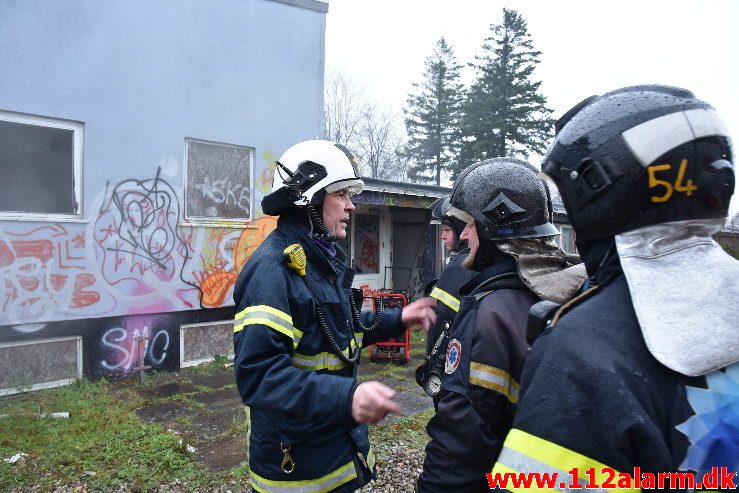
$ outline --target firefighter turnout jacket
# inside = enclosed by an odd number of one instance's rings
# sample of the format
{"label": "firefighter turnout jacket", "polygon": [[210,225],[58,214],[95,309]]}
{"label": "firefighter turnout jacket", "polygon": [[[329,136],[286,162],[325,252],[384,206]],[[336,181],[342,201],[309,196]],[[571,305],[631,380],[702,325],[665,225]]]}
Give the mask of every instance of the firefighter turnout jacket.
{"label": "firefighter turnout jacket", "polygon": [[[237,386],[243,402],[250,409],[249,460],[252,487],[259,492],[306,492],[353,491],[370,481],[374,474],[374,456],[369,443],[367,427],[352,420],[351,409],[358,363],[348,364],[339,357],[323,331],[318,312],[319,308],[336,345],[347,355],[355,348],[394,336],[403,329],[400,310],[386,310],[381,313],[381,323],[377,329],[364,333],[354,323],[349,301],[353,271],[346,268],[345,257],[339,248],[336,257],[330,256],[299,226],[281,217],[276,228],[252,254],[240,274],[234,289],[234,299],[237,307],[234,326],[235,369]],[[296,243],[302,245],[307,258],[306,277],[309,289],[300,274],[288,267],[283,258],[284,248]],[[363,314],[365,324],[369,325],[371,313]]]}
{"label": "firefighter turnout jacket", "polygon": [[[704,474],[713,466],[737,467],[739,463],[739,446],[736,410],[722,416],[727,410],[709,403],[719,403],[733,392],[727,373],[719,371],[704,377],[687,377],[662,365],[650,354],[642,335],[618,256],[614,255],[602,268],[596,285],[565,306],[530,351],[522,377],[521,398],[513,427],[493,470],[493,475],[511,473],[557,473],[555,488],[563,490],[573,483],[572,471],[575,467],[579,484],[597,487],[595,491],[618,491],[616,480],[634,472],[658,474],[693,468]],[[691,391],[709,397],[702,406],[703,416],[695,414],[688,399]],[[733,394],[739,396],[739,368],[734,368]],[[644,489],[654,489],[659,485],[642,483]],[[676,484],[670,489],[686,491],[686,487]],[[528,491],[511,485],[510,491]],[[718,382],[712,391],[707,383]]]}
{"label": "firefighter turnout jacket", "polygon": [[463,267],[462,264],[469,253],[469,248],[464,248],[451,257],[442,271],[436,284],[429,295],[438,300],[436,307],[437,320],[433,327],[428,331],[426,354],[430,354],[434,345],[444,328],[444,323],[448,322],[451,326],[456,316],[460,306],[459,293],[460,288],[473,277],[474,272]]}
{"label": "firefighter turnout jacket", "polygon": [[463,296],[448,346],[442,387],[444,391],[436,413],[427,424],[427,432],[431,439],[427,446],[423,470],[416,485],[420,493],[461,493],[490,491],[485,476],[491,469],[511,425],[518,400],[518,382],[528,348],[525,329],[529,308],[539,300],[518,278],[515,261],[509,256],[474,276],[460,291]]}

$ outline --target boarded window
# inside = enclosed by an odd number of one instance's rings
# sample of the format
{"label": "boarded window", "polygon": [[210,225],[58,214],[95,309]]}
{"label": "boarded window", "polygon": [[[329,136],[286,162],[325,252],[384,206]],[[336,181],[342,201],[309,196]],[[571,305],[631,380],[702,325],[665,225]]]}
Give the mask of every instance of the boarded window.
{"label": "boarded window", "polygon": [[51,214],[74,215],[80,213],[80,189],[82,124],[33,116],[13,114],[0,111],[0,215],[25,214]]}
{"label": "boarded window", "polygon": [[187,139],[186,144],[186,195],[185,200],[186,216],[189,220],[204,221],[213,219],[239,221],[251,220],[252,215],[251,182],[254,149],[242,146],[193,140]]}

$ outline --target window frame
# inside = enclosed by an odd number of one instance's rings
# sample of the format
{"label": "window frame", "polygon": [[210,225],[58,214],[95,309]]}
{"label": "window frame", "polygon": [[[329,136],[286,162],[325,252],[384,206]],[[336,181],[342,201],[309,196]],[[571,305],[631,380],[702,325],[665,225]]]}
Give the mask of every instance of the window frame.
{"label": "window frame", "polygon": [[83,220],[84,205],[82,196],[83,184],[83,165],[84,123],[72,120],[20,113],[0,109],[0,120],[8,122],[65,130],[69,130],[73,132],[74,193],[77,209],[75,213],[47,213],[16,211],[8,211],[0,210],[0,220],[78,222]]}
{"label": "window frame", "polygon": [[[215,141],[190,137],[184,137],[183,193],[182,202],[183,207],[181,225],[205,226],[238,227],[254,223],[255,207],[254,201],[255,189],[254,185],[255,181],[254,175],[256,167],[256,148],[252,146]],[[249,218],[240,218],[236,219],[232,218],[200,216],[190,216],[188,213],[188,198],[189,160],[189,156],[188,152],[190,143],[196,143],[210,145],[223,146],[248,150],[250,154],[249,175],[249,181],[248,186],[250,202],[249,209]]]}
{"label": "window frame", "polygon": [[[557,239],[560,249],[570,254],[579,254],[575,242],[576,237],[574,227],[570,224],[560,224],[558,226],[559,234]],[[572,246],[574,251],[570,251],[566,249],[565,240],[566,235],[572,237]]]}

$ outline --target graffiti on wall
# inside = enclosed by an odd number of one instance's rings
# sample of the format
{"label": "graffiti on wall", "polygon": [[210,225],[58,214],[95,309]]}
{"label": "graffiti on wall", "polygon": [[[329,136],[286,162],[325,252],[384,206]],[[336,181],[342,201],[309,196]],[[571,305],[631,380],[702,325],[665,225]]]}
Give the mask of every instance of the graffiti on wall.
{"label": "graffiti on wall", "polygon": [[186,204],[186,218],[233,219],[251,219],[251,181],[253,157],[253,148],[213,142],[198,141],[187,139],[186,148],[187,161],[186,166],[186,186],[184,195]]}
{"label": "graffiti on wall", "polygon": [[258,178],[256,184],[256,189],[264,194],[268,194],[271,190],[276,167],[277,158],[271,151],[265,151],[262,156],[263,160],[266,164]]}
{"label": "graffiti on wall", "polygon": [[379,232],[380,216],[377,214],[365,214],[357,213],[354,217],[355,224],[354,229],[354,234],[355,266],[358,270],[358,272],[366,274],[379,272]]}
{"label": "graffiti on wall", "polygon": [[[92,237],[95,248],[96,265],[106,286],[122,300],[151,300],[154,293],[166,296],[176,305],[183,304],[188,308],[193,308],[193,304],[187,298],[187,291],[197,288],[183,279],[184,264],[189,256],[189,246],[179,235],[177,229],[180,213],[177,195],[172,187],[162,178],[159,170],[154,178],[143,180],[126,180],[106,190],[104,199],[97,212],[97,216],[92,224]],[[189,289],[182,291],[183,282]],[[149,305],[143,301],[140,305]]]}
{"label": "graffiti on wall", "polygon": [[95,288],[96,278],[85,268],[85,239],[82,234],[71,232],[62,224],[46,224],[41,226],[36,225],[23,231],[0,231],[0,306],[3,319],[16,323],[31,323],[49,320],[54,313],[63,310],[80,310],[100,302],[100,292]]}
{"label": "graffiti on wall", "polygon": [[[227,208],[231,207],[243,212],[243,217],[249,217],[251,204],[250,199],[250,192],[248,188],[228,177],[221,179],[211,181],[210,177],[204,176],[201,182],[192,184],[195,189],[201,193],[202,199],[206,199],[215,204],[222,204]],[[217,215],[217,211],[214,207],[208,210],[207,217],[212,217]]]}
{"label": "graffiti on wall", "polygon": [[129,319],[123,327],[114,327],[105,331],[100,340],[101,350],[99,366],[109,373],[116,374],[127,374],[141,366],[161,367],[170,354],[171,348],[171,337],[167,330],[163,329],[151,328],[149,320]]}
{"label": "graffiti on wall", "polygon": [[381,294],[382,291],[378,288],[374,288],[367,284],[363,284],[358,288],[362,290],[363,298],[362,310],[374,310],[374,303],[373,298]]}
{"label": "graffiti on wall", "polygon": [[276,226],[276,217],[261,217],[242,229],[230,227],[205,227],[181,223],[180,193],[157,171],[154,177],[124,180],[116,184],[108,184],[93,201],[87,225],[76,223],[34,223],[14,222],[0,223],[0,326],[13,325],[15,332],[30,333],[43,326],[44,322],[73,319],[162,312],[231,305],[230,295],[239,272],[248,258],[262,241]]}
{"label": "graffiti on wall", "polygon": [[201,307],[208,308],[222,306],[231,292],[238,274],[247,260],[270,232],[275,229],[277,218],[270,216],[264,216],[254,221],[250,226],[240,230],[232,230],[213,228],[204,229],[200,228],[196,237],[187,236],[192,251],[197,252],[187,270],[192,273],[195,283],[201,291]]}
{"label": "graffiti on wall", "polygon": [[434,202],[435,198],[431,197],[422,197],[411,195],[405,195],[392,193],[373,191],[367,190],[358,195],[354,196],[352,200],[355,204],[380,205],[406,207],[427,209]]}
{"label": "graffiti on wall", "polygon": [[[270,151],[266,151],[262,154],[262,158],[265,165],[260,174],[256,177],[255,184],[255,192],[265,195],[271,192],[273,181],[275,174],[277,157]],[[254,200],[257,206],[255,215],[258,217],[263,215],[260,200]]]}

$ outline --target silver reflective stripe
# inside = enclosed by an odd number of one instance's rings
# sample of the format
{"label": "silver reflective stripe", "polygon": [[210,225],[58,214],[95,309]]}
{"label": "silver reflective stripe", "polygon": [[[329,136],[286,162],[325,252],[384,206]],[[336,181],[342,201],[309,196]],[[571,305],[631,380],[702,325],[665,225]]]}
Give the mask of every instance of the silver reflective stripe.
{"label": "silver reflective stripe", "polygon": [[[605,493],[617,491],[629,491],[622,489],[614,489],[590,488],[583,486],[580,488],[572,488],[566,487],[574,481],[568,472],[558,469],[515,450],[504,447],[497,460],[497,463],[517,473],[534,473],[556,475],[555,489],[547,491],[558,491],[569,492],[576,491],[601,492]],[[584,469],[579,471],[578,482],[583,485],[587,485],[590,481]],[[531,488],[539,488],[535,481],[532,481]],[[497,464],[494,473],[499,471]],[[521,489],[525,491],[529,490],[525,488]]]}
{"label": "silver reflective stripe", "polygon": [[333,370],[343,369],[346,365],[343,361],[332,353],[323,352],[316,355],[306,355],[295,353],[292,358],[293,366],[303,369],[314,370],[326,369]]}
{"label": "silver reflective stripe", "polygon": [[[615,487],[626,478],[621,473],[600,462],[557,444],[515,428],[512,428],[506,438],[503,449],[492,470],[493,479],[501,486],[514,493],[528,493],[533,489],[538,490],[549,485],[562,491],[581,491],[585,489],[592,491],[628,493],[637,493],[640,489]],[[570,474],[576,467],[578,473],[577,482]],[[575,481],[584,487],[575,489],[569,487]],[[598,489],[586,487],[592,483],[605,486]]]}
{"label": "silver reflective stripe", "polygon": [[715,110],[709,109],[693,109],[669,114],[645,122],[629,129],[622,134],[623,139],[633,154],[641,163],[645,167],[649,166],[658,157],[682,144],[698,138],[715,135],[728,135],[728,131]]}
{"label": "silver reflective stripe", "polygon": [[303,336],[303,331],[300,330],[294,327],[293,328],[293,332],[294,348],[297,348]]}
{"label": "silver reflective stripe", "polygon": [[243,320],[246,322],[250,319],[265,319],[275,323],[287,330],[292,332],[292,325],[286,321],[282,318],[274,314],[264,311],[256,311],[246,314]]}
{"label": "silver reflective stripe", "polygon": [[251,484],[253,488],[260,492],[271,493],[325,493],[333,490],[357,477],[353,461],[320,478],[313,480],[281,481],[270,480],[260,477],[251,471]]}
{"label": "silver reflective stripe", "polygon": [[275,308],[264,305],[258,305],[256,306],[249,306],[240,312],[235,316],[234,329],[234,333],[241,331],[248,325],[255,325],[259,324],[267,326],[294,340],[294,336],[291,316],[284,312]]}
{"label": "silver reflective stripe", "polygon": [[471,361],[470,366],[469,383],[487,388],[498,392],[504,395],[514,404],[518,403],[519,385],[506,371],[487,365]]}
{"label": "silver reflective stripe", "polygon": [[[570,478],[568,473],[555,468],[512,449],[504,447],[496,462],[517,473],[532,473],[530,472],[557,474],[557,482],[556,486],[560,487],[570,482]],[[584,488],[575,490],[568,488],[554,488],[558,491],[581,491],[586,489]],[[593,491],[603,491],[601,490],[590,490]]]}

